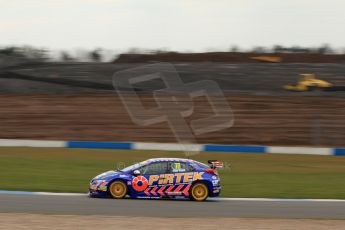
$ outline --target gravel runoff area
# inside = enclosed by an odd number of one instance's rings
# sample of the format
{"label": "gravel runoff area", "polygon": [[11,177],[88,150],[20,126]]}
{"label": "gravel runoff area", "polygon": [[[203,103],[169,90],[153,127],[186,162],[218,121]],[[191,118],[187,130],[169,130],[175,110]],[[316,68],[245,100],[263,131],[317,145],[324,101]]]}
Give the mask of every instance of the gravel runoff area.
{"label": "gravel runoff area", "polygon": [[345,228],[345,220],[324,220],[302,219],[263,219],[241,218],[162,218],[140,217],[127,217],[99,216],[77,215],[52,215],[30,214],[10,214],[2,213],[0,216],[0,229],[48,229],[52,230],[57,229],[81,229],[85,230],[90,229],[137,229],[139,228],[143,230],[156,228],[171,229],[196,229],[200,230],[205,229],[225,229],[225,225],[232,229],[263,229],[268,230],[272,229],[289,230],[293,230],[297,229],[302,230],[307,230],[311,229],[315,230],[328,229],[326,230],[335,229],[340,230]]}

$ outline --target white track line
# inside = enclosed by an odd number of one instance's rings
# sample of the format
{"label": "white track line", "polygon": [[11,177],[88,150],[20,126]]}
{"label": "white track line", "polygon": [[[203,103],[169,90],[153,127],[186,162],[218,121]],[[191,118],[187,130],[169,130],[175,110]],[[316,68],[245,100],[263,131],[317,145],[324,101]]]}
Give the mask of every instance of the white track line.
{"label": "white track line", "polygon": [[[268,198],[228,198],[220,197],[218,198],[208,198],[208,200],[223,201],[253,201],[274,202],[344,202],[345,204],[345,200],[337,199],[288,199]],[[86,196],[89,194],[85,193],[64,193],[44,192],[38,192],[20,191],[16,191],[0,190],[0,195],[33,195],[40,196],[38,195],[45,196]]]}
{"label": "white track line", "polygon": [[16,191],[0,190],[0,195],[36,195],[53,196],[85,196],[88,194],[84,193],[63,193],[45,192],[38,192],[20,191]]}

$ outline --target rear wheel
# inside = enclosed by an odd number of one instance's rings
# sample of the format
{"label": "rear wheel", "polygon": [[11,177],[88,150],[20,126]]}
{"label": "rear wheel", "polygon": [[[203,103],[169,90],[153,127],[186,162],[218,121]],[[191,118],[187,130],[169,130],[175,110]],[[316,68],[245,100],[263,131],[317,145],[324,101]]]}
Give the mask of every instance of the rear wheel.
{"label": "rear wheel", "polygon": [[123,198],[127,195],[128,189],[127,185],[123,182],[121,181],[115,181],[110,185],[109,190],[109,192],[112,198],[118,199],[122,199]]}
{"label": "rear wheel", "polygon": [[208,189],[206,185],[202,183],[197,183],[193,185],[190,191],[190,196],[191,200],[198,201],[202,201],[206,200],[209,194]]}

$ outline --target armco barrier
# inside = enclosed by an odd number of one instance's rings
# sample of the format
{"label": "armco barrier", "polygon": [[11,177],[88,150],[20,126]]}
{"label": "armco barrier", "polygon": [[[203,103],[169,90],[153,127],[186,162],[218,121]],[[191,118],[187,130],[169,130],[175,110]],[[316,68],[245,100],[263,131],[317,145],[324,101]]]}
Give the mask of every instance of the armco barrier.
{"label": "armco barrier", "polygon": [[345,148],[335,148],[337,149],[333,149],[333,154],[331,155],[341,156],[345,156]]}
{"label": "armco barrier", "polygon": [[63,141],[31,140],[5,139],[0,139],[0,147],[54,147],[77,148],[107,149],[138,150],[152,150],[175,151],[195,151],[218,152],[235,152],[258,153],[288,154],[299,154],[322,155],[326,155],[345,156],[345,148],[328,148],[306,147],[294,147],[272,146],[239,146],[235,145],[195,144],[191,144],[157,143],[127,142],[105,142],[83,141]]}
{"label": "armco barrier", "polygon": [[132,143],[122,142],[92,142],[74,141],[69,141],[67,142],[66,143],[66,147],[69,148],[87,148],[106,149],[128,149],[126,150],[132,149]]}
{"label": "armco barrier", "polygon": [[0,147],[66,147],[66,142],[64,141],[55,141],[37,140],[28,140],[10,139],[0,139]]}
{"label": "armco barrier", "polygon": [[221,152],[241,152],[258,153],[265,153],[266,151],[266,147],[260,146],[244,146],[226,145],[204,145],[203,151]]}

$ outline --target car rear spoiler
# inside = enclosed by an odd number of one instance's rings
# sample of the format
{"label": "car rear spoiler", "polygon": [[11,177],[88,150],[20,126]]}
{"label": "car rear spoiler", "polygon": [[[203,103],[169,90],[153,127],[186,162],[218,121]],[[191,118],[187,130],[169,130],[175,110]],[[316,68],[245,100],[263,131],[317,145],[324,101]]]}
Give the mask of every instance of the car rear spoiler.
{"label": "car rear spoiler", "polygon": [[215,160],[208,160],[208,162],[210,165],[210,166],[212,169],[221,168],[223,167],[223,162],[222,162]]}

